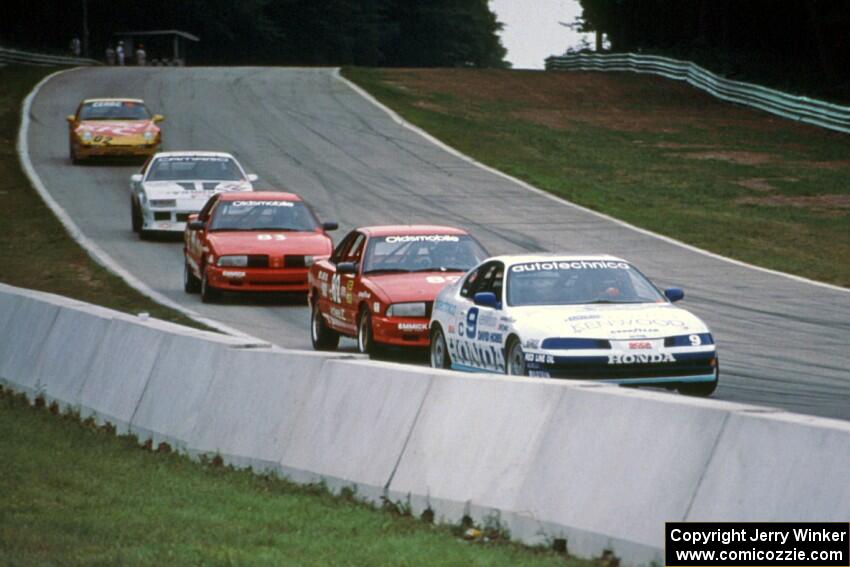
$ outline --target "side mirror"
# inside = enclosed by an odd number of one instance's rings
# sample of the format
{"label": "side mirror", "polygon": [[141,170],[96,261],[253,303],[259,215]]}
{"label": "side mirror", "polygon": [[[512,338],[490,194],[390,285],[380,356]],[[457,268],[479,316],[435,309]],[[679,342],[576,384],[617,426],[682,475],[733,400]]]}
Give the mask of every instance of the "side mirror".
{"label": "side mirror", "polygon": [[669,288],[664,290],[664,294],[670,302],[675,302],[680,300],[684,298],[684,291],[680,288]]}
{"label": "side mirror", "polygon": [[259,175],[255,174],[251,173],[252,174],[247,174],[247,180],[252,183],[257,181],[259,177],[257,176]]}
{"label": "side mirror", "polygon": [[143,175],[141,174],[132,174],[130,180],[133,183],[141,183],[143,179]]}
{"label": "side mirror", "polygon": [[338,229],[339,228],[338,223],[334,222],[323,222],[322,225],[323,230],[328,231],[333,231]]}
{"label": "side mirror", "polygon": [[203,221],[197,220],[192,220],[187,223],[188,228],[193,231],[198,230],[202,230],[205,228],[205,224]]}
{"label": "side mirror", "polygon": [[66,118],[67,121],[72,124],[75,123],[76,120],[75,115],[70,115],[66,116]]}
{"label": "side mirror", "polygon": [[159,123],[164,121],[165,119],[164,115],[156,114],[152,117],[152,121],[155,123]]}
{"label": "side mirror", "polygon": [[337,272],[341,274],[355,274],[357,270],[357,262],[342,262],[337,265]]}
{"label": "side mirror", "polygon": [[475,305],[486,307],[494,308],[498,308],[498,299],[495,293],[491,292],[479,292],[474,295],[473,301],[474,300]]}

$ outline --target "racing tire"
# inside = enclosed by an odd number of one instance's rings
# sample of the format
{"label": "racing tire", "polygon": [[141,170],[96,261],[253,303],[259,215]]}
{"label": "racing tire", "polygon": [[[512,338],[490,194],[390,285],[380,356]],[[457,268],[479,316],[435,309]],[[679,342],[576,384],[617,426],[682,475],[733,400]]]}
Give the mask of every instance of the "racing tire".
{"label": "racing tire", "polygon": [[508,342],[505,351],[505,373],[509,375],[528,376],[528,370],[526,366],[524,354],[520,340],[516,337],[512,337]]}
{"label": "racing tire", "polygon": [[361,308],[358,318],[357,337],[358,352],[362,354],[366,354],[370,356],[377,356],[379,353],[379,348],[374,339],[373,329],[372,325],[370,312],[366,308]]}
{"label": "racing tire", "polygon": [[451,356],[448,350],[446,339],[442,329],[438,324],[431,330],[430,347],[430,364],[432,368],[438,368],[447,369],[451,368]]}
{"label": "racing tire", "polygon": [[73,147],[73,145],[69,145],[69,156],[70,160],[73,165],[78,165],[82,163],[82,161],[77,155]]}
{"label": "racing tire", "polygon": [[719,382],[719,367],[716,367],[714,380],[710,382],[686,383],[680,384],[677,388],[680,394],[693,397],[710,397],[715,391]]}
{"label": "racing tire", "polygon": [[184,286],[184,291],[187,293],[194,294],[201,291],[201,280],[194,275],[187,261],[184,260],[184,276],[183,280]]}
{"label": "racing tire", "polygon": [[311,340],[314,350],[321,351],[337,350],[340,338],[340,334],[327,326],[318,306],[318,299],[317,297],[312,300],[311,317]]}
{"label": "racing tire", "polygon": [[134,233],[140,234],[142,229],[142,222],[141,211],[138,203],[135,198],[131,198],[131,219],[132,229]]}
{"label": "racing tire", "polygon": [[217,301],[221,298],[221,291],[215,288],[209,284],[207,271],[205,268],[201,282],[200,289],[201,299],[203,303],[213,303]]}

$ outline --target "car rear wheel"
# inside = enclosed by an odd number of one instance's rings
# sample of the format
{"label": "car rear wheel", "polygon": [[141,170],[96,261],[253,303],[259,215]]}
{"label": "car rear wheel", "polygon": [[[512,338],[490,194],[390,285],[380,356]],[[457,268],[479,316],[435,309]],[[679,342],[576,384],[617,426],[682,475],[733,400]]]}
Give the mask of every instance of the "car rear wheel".
{"label": "car rear wheel", "polygon": [[718,386],[719,378],[719,367],[715,367],[715,373],[714,380],[709,382],[683,383],[678,386],[678,391],[683,395],[695,397],[707,397],[712,395]]}
{"label": "car rear wheel", "polygon": [[377,355],[377,346],[374,341],[373,330],[371,320],[371,316],[368,310],[364,308],[360,310],[358,321],[358,331],[357,335],[358,351],[362,354]]}
{"label": "car rear wheel", "polygon": [[314,349],[321,351],[336,350],[340,338],[339,333],[328,327],[325,322],[318,305],[318,299],[317,297],[312,300],[311,327],[311,340]]}
{"label": "car rear wheel", "polygon": [[441,368],[446,369],[451,368],[451,357],[447,347],[445,336],[441,327],[437,324],[431,333],[430,352],[431,368]]}
{"label": "car rear wheel", "polygon": [[220,290],[216,289],[209,283],[208,270],[204,269],[200,290],[202,302],[207,303],[213,303],[220,299],[221,295]]}
{"label": "car rear wheel", "polygon": [[193,273],[187,261],[184,260],[184,276],[183,280],[184,286],[184,291],[187,293],[198,293],[201,289],[201,281]]}
{"label": "car rear wheel", "polygon": [[507,375],[528,376],[528,371],[526,367],[524,353],[519,338],[513,337],[509,342],[506,349],[506,360],[505,369]]}

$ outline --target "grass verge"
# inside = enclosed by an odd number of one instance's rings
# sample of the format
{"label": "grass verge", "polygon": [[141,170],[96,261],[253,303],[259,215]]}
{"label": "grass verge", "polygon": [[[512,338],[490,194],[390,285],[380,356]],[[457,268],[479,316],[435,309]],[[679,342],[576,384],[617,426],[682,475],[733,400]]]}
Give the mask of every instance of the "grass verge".
{"label": "grass verge", "polygon": [[346,68],[343,74],[405,118],[473,158],[573,202],[711,251],[758,265],[850,287],[850,175],[850,135],[804,126],[760,112],[724,103],[686,85],[656,77],[632,74],[450,69],[397,70]]}
{"label": "grass verge", "polygon": [[115,437],[109,427],[100,427],[69,414],[59,415],[55,408],[31,407],[24,398],[0,387],[0,554],[6,564],[179,564],[418,565],[572,565],[577,567],[594,563],[570,559],[553,551],[524,547],[507,541],[497,532],[490,533],[494,540],[469,542],[460,539],[463,528],[434,525],[399,512],[397,508],[375,510],[350,498],[333,497],[321,486],[297,486],[280,479],[234,470],[213,462],[202,464],[164,450],[144,451],[133,436]]}
{"label": "grass verge", "polygon": [[11,285],[54,293],[130,313],[147,312],[157,318],[199,328],[207,328],[180,313],[159,304],[130,287],[122,280],[95,262],[69,235],[33,189],[21,168],[15,145],[17,139],[22,101],[38,81],[56,69],[21,66],[0,66],[0,174],[3,184],[0,188],[0,226],[3,234],[0,240],[0,281]]}

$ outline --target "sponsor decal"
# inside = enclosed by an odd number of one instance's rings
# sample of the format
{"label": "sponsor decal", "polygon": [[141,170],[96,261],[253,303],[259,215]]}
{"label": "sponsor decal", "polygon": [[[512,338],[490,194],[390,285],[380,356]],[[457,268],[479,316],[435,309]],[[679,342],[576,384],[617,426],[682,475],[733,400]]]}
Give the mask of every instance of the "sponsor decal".
{"label": "sponsor decal", "polygon": [[[91,103],[91,107],[96,108],[108,107],[115,108],[121,107],[124,103],[121,101],[97,101]],[[134,106],[129,104],[128,104],[128,106]]]}
{"label": "sponsor decal", "polygon": [[489,342],[501,344],[503,339],[503,337],[501,333],[490,332],[486,331],[479,331],[478,334],[477,340],[483,342]]}
{"label": "sponsor decal", "polygon": [[631,350],[640,350],[647,349],[651,350],[653,348],[651,343],[647,341],[634,341],[628,343],[628,348]]}
{"label": "sponsor decal", "polygon": [[348,291],[345,296],[346,303],[351,304],[353,303],[353,293],[350,291]]}
{"label": "sponsor decal", "polygon": [[489,313],[485,311],[479,315],[478,325],[481,327],[489,327],[491,328],[496,326],[497,316],[491,312]]}
{"label": "sponsor decal", "polygon": [[427,242],[459,242],[459,237],[451,235],[407,235],[405,236],[391,236],[385,237],[384,241],[388,243]]}
{"label": "sponsor decal", "polygon": [[522,348],[533,349],[537,349],[539,346],[539,341],[534,339],[529,339],[524,342],[522,346],[524,347]]}
{"label": "sponsor decal", "polygon": [[630,265],[626,262],[608,261],[592,261],[583,260],[579,261],[561,261],[539,262],[532,262],[521,264],[517,264],[511,267],[511,272],[524,272],[547,271],[589,269],[622,269],[626,270],[630,269]]}
{"label": "sponsor decal", "polygon": [[335,307],[331,307],[329,311],[331,316],[338,319],[343,319],[344,317],[344,312],[342,309]]}
{"label": "sponsor decal", "polygon": [[453,360],[460,364],[493,370],[499,372],[504,372],[504,361],[501,346],[494,344],[481,344],[466,340],[452,337],[449,340],[449,349]]}
{"label": "sponsor decal", "polygon": [[572,316],[567,318],[566,321],[570,322],[571,321],[592,320],[601,318],[601,315],[591,314],[585,315],[578,315]]}
{"label": "sponsor decal", "polygon": [[427,330],[428,326],[426,323],[398,323],[398,329],[402,331],[410,331],[421,332]]}
{"label": "sponsor decal", "polygon": [[370,299],[371,297],[371,293],[367,291],[362,291],[358,292],[357,297],[360,299]]}
{"label": "sponsor decal", "polygon": [[324,281],[320,283],[321,296],[326,298],[328,294],[328,285],[326,281]]}
{"label": "sponsor decal", "polygon": [[328,273],[323,271],[320,271],[318,275],[319,282],[320,281],[328,281]]}
{"label": "sponsor decal", "polygon": [[661,353],[643,354],[637,353],[635,354],[613,354],[608,356],[608,364],[616,365],[617,364],[654,364],[670,362],[675,362],[675,358],[670,353]]}
{"label": "sponsor decal", "polygon": [[291,201],[270,201],[250,200],[248,201],[233,201],[230,206],[237,207],[254,207],[258,206],[281,207],[294,207],[295,203]]}
{"label": "sponsor decal", "polygon": [[458,280],[460,276],[429,276],[426,278],[426,282],[432,284],[443,284],[456,281]]}
{"label": "sponsor decal", "polygon": [[223,271],[222,274],[224,277],[233,278],[242,278],[246,276],[246,272],[242,271]]}
{"label": "sponsor decal", "polygon": [[455,326],[450,324],[449,324],[447,328],[449,334],[453,334],[455,331]]}
{"label": "sponsor decal", "polygon": [[380,303],[378,302],[374,302],[373,307],[373,311],[376,313],[380,313]]}
{"label": "sponsor decal", "polygon": [[286,236],[279,234],[258,234],[257,239],[261,241],[271,241],[273,240],[278,241],[282,241],[286,240]]}
{"label": "sponsor decal", "polygon": [[638,333],[655,332],[659,328],[683,328],[687,326],[685,322],[678,320],[648,319],[636,318],[638,319],[627,319],[597,320],[574,323],[571,325],[573,332],[581,332],[591,330],[610,330],[614,333]]}
{"label": "sponsor decal", "polygon": [[554,358],[552,355],[538,354],[530,353],[526,353],[525,358],[526,362],[531,362],[549,364],[554,364]]}
{"label": "sponsor decal", "polygon": [[499,323],[498,326],[498,330],[501,332],[506,332],[509,330],[509,326],[507,324],[503,323]]}
{"label": "sponsor decal", "polygon": [[437,299],[434,304],[434,310],[452,315],[456,314],[456,306],[448,301]]}
{"label": "sponsor decal", "polygon": [[157,161],[172,162],[229,162],[231,158],[214,156],[164,156],[156,159]]}
{"label": "sponsor decal", "polygon": [[354,281],[353,279],[349,279],[346,284],[346,288],[350,291],[353,290],[354,285]]}

